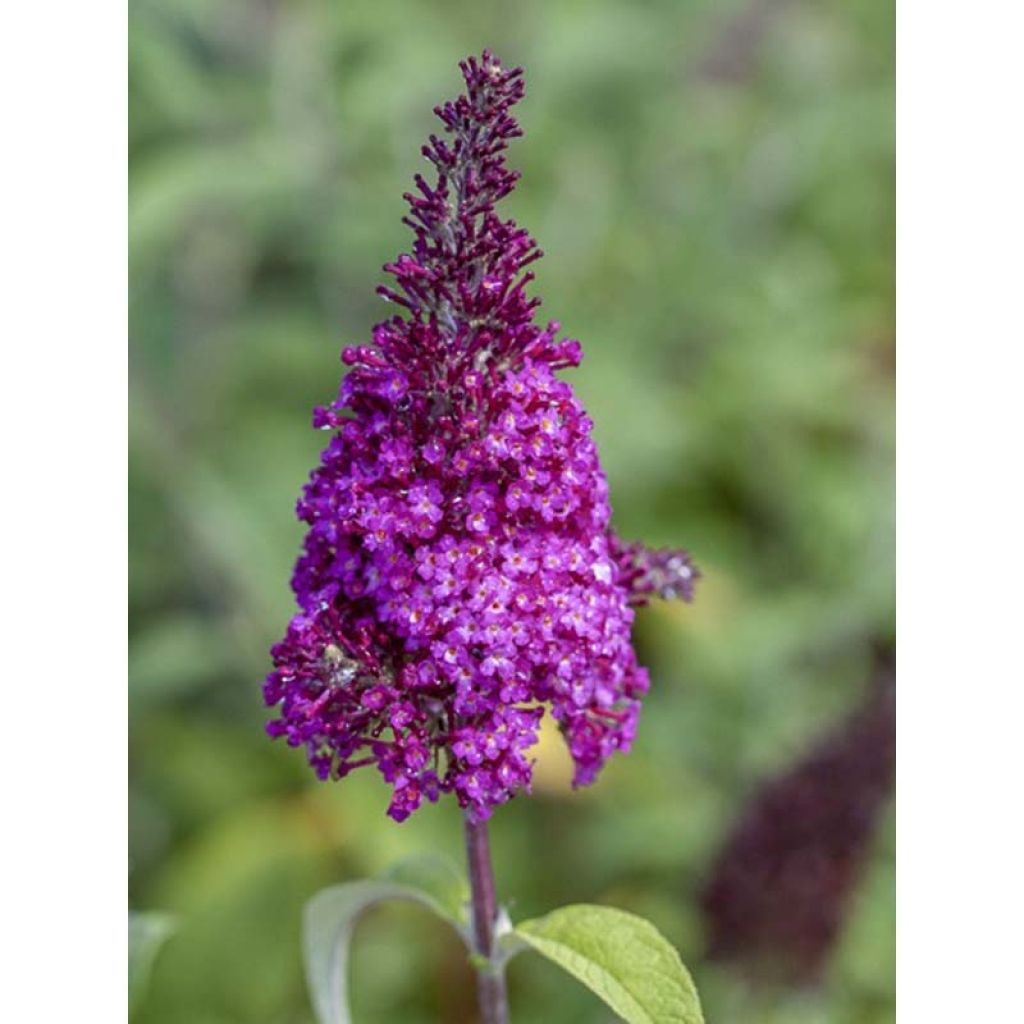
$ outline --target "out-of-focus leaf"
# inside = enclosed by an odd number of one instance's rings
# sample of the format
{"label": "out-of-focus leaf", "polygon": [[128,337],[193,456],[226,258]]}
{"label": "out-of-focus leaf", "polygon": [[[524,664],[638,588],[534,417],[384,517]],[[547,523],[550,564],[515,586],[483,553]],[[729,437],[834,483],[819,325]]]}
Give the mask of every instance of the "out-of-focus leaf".
{"label": "out-of-focus leaf", "polygon": [[522,923],[515,928],[512,935],[570,973],[595,993],[628,1024],[704,1024],[700,1003],[692,978],[673,947],[653,925],[635,915],[613,908],[582,904],[561,908],[541,918]]}
{"label": "out-of-focus leaf", "polygon": [[466,934],[466,882],[456,869],[441,858],[431,856],[410,859],[395,866],[380,880],[364,880],[333,886],[318,893],[306,906],[304,917],[304,950],[307,978],[314,1006],[321,1024],[350,1024],[351,1018],[348,1006],[347,979],[349,949],[355,925],[361,914],[375,904],[387,900],[404,900],[420,903],[451,924],[464,938]]}
{"label": "out-of-focus leaf", "polygon": [[129,652],[129,677],[133,696],[149,699],[156,699],[183,694],[199,688],[231,664],[225,649],[224,638],[217,633],[216,625],[192,615],[167,616],[132,640]]}
{"label": "out-of-focus leaf", "polygon": [[470,893],[465,875],[447,858],[437,855],[426,854],[407,858],[399,862],[383,873],[381,879],[414,889],[434,902],[436,910],[456,922],[460,927],[465,924]]}
{"label": "out-of-focus leaf", "polygon": [[165,248],[192,218],[210,215],[211,210],[228,211],[259,224],[278,209],[295,184],[295,171],[277,140],[257,136],[231,146],[184,146],[169,150],[136,169],[133,174],[129,222],[129,235],[134,259],[147,264],[166,257]]}
{"label": "out-of-focus leaf", "polygon": [[174,920],[170,915],[153,912],[129,914],[129,958],[128,965],[129,1011],[133,1012],[141,1000],[156,957],[161,947],[174,931]]}

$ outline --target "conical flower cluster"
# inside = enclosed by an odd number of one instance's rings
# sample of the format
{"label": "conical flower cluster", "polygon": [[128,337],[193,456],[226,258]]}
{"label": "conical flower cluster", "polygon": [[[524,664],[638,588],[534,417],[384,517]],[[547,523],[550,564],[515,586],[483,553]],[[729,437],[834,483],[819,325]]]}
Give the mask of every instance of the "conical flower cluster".
{"label": "conical flower cluster", "polygon": [[342,362],[351,367],[332,406],[315,410],[314,425],[334,433],[297,506],[308,529],[292,583],[300,610],[273,651],[274,667],[265,684],[265,700],[278,711],[267,731],[303,748],[320,778],[340,778],[361,765],[374,764],[394,789],[388,814],[402,821],[426,799],[451,791],[478,821],[531,782],[530,750],[546,707],[560,725],[576,765],[575,783],[590,783],[611,753],[630,748],[648,675],[635,659],[630,637],[634,606],[654,594],[690,598],[697,573],[684,552],[655,552],[622,543],[609,531],[608,491],[585,410],[557,371],[580,363],[579,343],[555,338],[560,325],[532,322],[538,300],[525,295],[533,274],[525,268],[542,254],[526,231],[495,214],[495,204],[512,190],[518,175],[505,165],[504,150],[520,130],[509,109],[523,96],[522,69],[507,70],[488,52],[462,63],[466,94],[436,109],[447,138],[432,136],[422,152],[437,172],[433,185],[418,176],[405,221],[415,233],[412,251],[386,266],[396,285],[378,290],[403,311],[374,328],[372,345],[345,349]]}

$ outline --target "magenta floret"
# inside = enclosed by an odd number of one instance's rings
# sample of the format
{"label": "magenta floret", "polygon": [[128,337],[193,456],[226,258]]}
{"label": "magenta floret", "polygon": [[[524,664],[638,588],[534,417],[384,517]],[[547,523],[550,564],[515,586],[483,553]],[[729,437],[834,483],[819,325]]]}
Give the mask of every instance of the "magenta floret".
{"label": "magenta floret", "polygon": [[494,204],[512,190],[517,176],[503,161],[508,140],[522,133],[508,109],[523,96],[522,69],[506,70],[487,52],[462,64],[467,94],[436,109],[450,140],[432,137],[423,152],[438,172],[433,186],[418,176],[406,223],[415,231],[414,249],[386,267],[398,284],[378,291],[405,311],[375,327],[371,346],[345,348],[342,361],[350,367],[334,404],[314,410],[314,425],[334,432],[296,507],[308,530],[292,581],[300,611],[273,652],[274,667],[264,687],[266,702],[279,710],[267,731],[303,748],[320,778],[340,778],[361,765],[374,764],[394,789],[389,814],[398,821],[442,792],[452,792],[477,820],[531,783],[531,749],[546,706],[560,725],[576,766],[575,783],[590,783],[612,752],[629,749],[648,678],[630,644],[633,607],[654,594],[691,598],[696,571],[684,552],[655,552],[623,543],[610,531],[608,491],[584,408],[555,371],[580,363],[579,343],[556,339],[558,323],[537,327],[525,288],[534,275],[523,269],[542,254],[528,233],[494,213]]}

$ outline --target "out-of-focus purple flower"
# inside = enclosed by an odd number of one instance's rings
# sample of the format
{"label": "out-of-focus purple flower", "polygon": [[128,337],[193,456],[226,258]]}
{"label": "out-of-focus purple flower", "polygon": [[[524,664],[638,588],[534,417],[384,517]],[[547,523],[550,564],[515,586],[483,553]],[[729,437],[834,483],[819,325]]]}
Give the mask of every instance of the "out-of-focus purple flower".
{"label": "out-of-focus purple flower", "polygon": [[756,792],[716,860],[701,899],[708,932],[709,953],[714,958],[737,962],[754,976],[800,984],[816,982],[838,937],[895,776],[895,685],[893,664],[883,656],[869,700],[818,742],[804,758]]}
{"label": "out-of-focus purple flower", "polygon": [[441,792],[452,792],[478,821],[531,782],[530,756],[545,705],[559,723],[576,765],[576,784],[591,782],[610,753],[629,749],[648,678],[630,646],[633,605],[654,593],[690,597],[696,573],[684,552],[652,553],[610,534],[607,486],[583,407],[554,371],[580,363],[579,343],[557,339],[558,323],[533,324],[537,298],[527,298],[528,266],[542,254],[526,231],[496,215],[494,204],[511,191],[518,175],[503,160],[508,141],[522,133],[508,110],[523,96],[522,69],[506,70],[487,52],[461,65],[467,93],[435,110],[449,138],[432,137],[422,152],[438,173],[432,185],[418,175],[405,222],[416,235],[411,251],[385,267],[397,284],[378,291],[404,311],[375,327],[371,346],[345,348],[341,359],[350,368],[334,404],[314,411],[315,426],[334,431],[296,509],[309,529],[292,580],[300,610],[273,651],[274,668],[265,682],[265,701],[279,711],[267,731],[305,749],[320,778],[340,778],[360,765],[375,764],[394,790],[388,813],[398,821]]}

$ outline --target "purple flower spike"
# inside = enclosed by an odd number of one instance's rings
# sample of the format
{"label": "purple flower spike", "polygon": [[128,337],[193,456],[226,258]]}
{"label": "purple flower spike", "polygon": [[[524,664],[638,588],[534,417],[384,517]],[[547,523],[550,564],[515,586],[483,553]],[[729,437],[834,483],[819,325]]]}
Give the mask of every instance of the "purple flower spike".
{"label": "purple flower spike", "polygon": [[386,266],[396,285],[378,290],[403,312],[375,326],[372,346],[345,348],[341,360],[350,367],[335,402],[314,412],[315,427],[335,431],[297,506],[308,530],[292,581],[300,611],[273,652],[274,668],[264,684],[265,701],[279,712],[267,732],[305,750],[319,778],[341,778],[356,767],[374,763],[395,791],[388,812],[398,822],[443,792],[452,792],[477,821],[531,783],[533,747],[545,706],[559,723],[576,765],[576,784],[590,783],[612,752],[629,750],[648,679],[630,644],[633,606],[653,594],[690,598],[697,573],[686,555],[623,544],[609,529],[608,491],[585,410],[555,371],[580,363],[579,343],[555,338],[560,325],[532,322],[538,299],[525,296],[532,274],[524,269],[542,254],[526,231],[496,215],[495,204],[512,190],[518,175],[504,164],[507,141],[522,134],[509,109],[523,97],[522,69],[507,70],[487,51],[461,65],[467,93],[436,109],[447,138],[432,136],[422,152],[437,171],[432,185],[418,175],[405,220],[415,234],[412,251]]}

